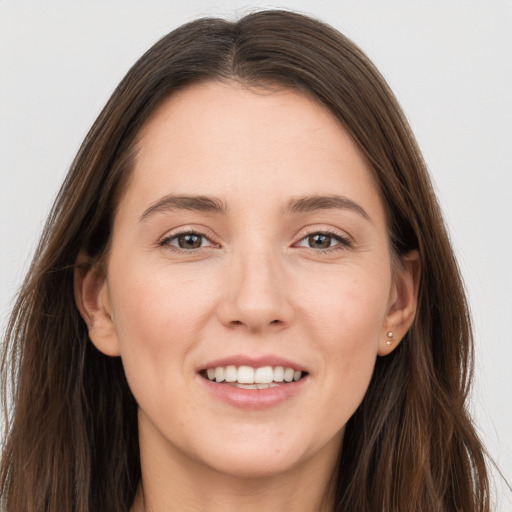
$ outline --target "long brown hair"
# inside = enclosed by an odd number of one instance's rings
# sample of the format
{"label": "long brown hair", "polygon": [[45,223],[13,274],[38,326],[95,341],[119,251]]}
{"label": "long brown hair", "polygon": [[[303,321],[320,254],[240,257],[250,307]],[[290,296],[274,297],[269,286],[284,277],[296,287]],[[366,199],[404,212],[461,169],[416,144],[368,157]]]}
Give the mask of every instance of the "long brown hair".
{"label": "long brown hair", "polygon": [[125,379],[120,359],[107,357],[94,348],[73,300],[73,274],[78,253],[85,250],[94,262],[107,252],[116,205],[132,165],[134,139],[149,115],[172,93],[195,82],[211,80],[236,80],[249,85],[290,88],[309,95],[328,108],[344,126],[370,162],[388,214],[389,236],[396,257],[416,248],[421,258],[421,280],[417,318],[401,344],[390,356],[379,358],[366,396],[347,426],[335,481],[335,511],[417,511],[489,511],[489,496],[485,457],[465,406],[471,377],[472,336],[469,313],[461,279],[423,159],[403,113],[383,78],[359,48],[331,27],[309,17],[285,11],[266,11],[251,14],[234,23],[218,19],[200,19],[178,28],[155,44],[128,72],[90,130],[59,193],[7,327],[2,369],[5,402],[11,385],[13,405],[8,420],[0,474],[0,494],[9,512],[78,512],[95,511],[126,512],[132,504],[140,477],[136,404]]}

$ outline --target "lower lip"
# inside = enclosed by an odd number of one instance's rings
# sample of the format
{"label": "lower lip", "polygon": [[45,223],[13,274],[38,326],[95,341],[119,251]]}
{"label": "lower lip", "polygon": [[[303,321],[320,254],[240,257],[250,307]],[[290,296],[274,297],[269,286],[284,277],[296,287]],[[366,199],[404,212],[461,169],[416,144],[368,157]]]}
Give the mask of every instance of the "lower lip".
{"label": "lower lip", "polygon": [[208,391],[216,398],[234,407],[242,409],[250,409],[255,410],[268,408],[276,406],[289,400],[298,394],[304,387],[308,380],[308,375],[297,381],[292,382],[265,389],[247,389],[239,388],[220,383],[213,382],[201,376],[198,376]]}

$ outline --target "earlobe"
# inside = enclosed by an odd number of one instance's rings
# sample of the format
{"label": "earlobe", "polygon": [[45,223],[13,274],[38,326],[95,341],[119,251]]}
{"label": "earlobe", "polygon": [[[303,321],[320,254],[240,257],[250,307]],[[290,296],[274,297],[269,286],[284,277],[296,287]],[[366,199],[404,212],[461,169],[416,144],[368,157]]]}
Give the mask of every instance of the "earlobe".
{"label": "earlobe", "polygon": [[91,264],[87,256],[81,253],[77,259],[74,275],[74,289],[75,301],[82,317],[87,325],[90,339],[97,349],[109,356],[120,356],[119,344],[111,306],[107,279],[104,271],[97,265]]}
{"label": "earlobe", "polygon": [[396,348],[411,326],[414,320],[416,313],[421,269],[420,258],[418,252],[414,250],[401,257],[400,267],[395,274],[391,300],[390,304],[379,342],[378,355],[383,356],[389,354]]}

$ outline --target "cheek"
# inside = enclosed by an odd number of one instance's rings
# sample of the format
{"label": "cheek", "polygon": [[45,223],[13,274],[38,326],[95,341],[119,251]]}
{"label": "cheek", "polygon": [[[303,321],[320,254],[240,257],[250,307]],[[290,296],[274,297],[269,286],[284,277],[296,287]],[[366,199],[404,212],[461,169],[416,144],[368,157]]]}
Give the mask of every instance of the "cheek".
{"label": "cheek", "polygon": [[172,272],[166,267],[154,272],[146,272],[134,268],[132,272],[125,265],[119,273],[113,272],[110,279],[115,326],[120,346],[125,371],[134,391],[141,386],[147,387],[155,385],[161,388],[168,388],[176,385],[176,375],[182,374],[184,357],[197,341],[204,326],[208,319],[215,300],[214,293],[215,288],[205,285],[205,280],[196,279],[183,273]]}
{"label": "cheek", "polygon": [[309,336],[316,346],[317,353],[322,354],[322,362],[317,373],[324,376],[322,393],[330,400],[331,407],[325,409],[325,421],[335,425],[345,424],[361,402],[369,384],[376,360],[383,323],[386,316],[391,277],[386,268],[376,266],[374,271],[340,273],[335,280],[331,280],[328,290],[319,291],[318,287],[310,286],[308,290],[316,290],[302,296],[303,317],[310,332]]}
{"label": "cheek", "polygon": [[116,327],[122,340],[126,339],[135,342],[134,335],[138,338],[143,337],[145,346],[149,343],[164,346],[168,344],[170,338],[183,338],[185,342],[195,331],[200,329],[207,305],[212,303],[215,287],[209,285],[210,279],[200,278],[193,272],[177,271],[171,267],[164,267],[151,272],[145,271],[139,267],[131,271],[125,267],[122,271],[114,274],[109,280],[113,294],[112,304],[115,315]]}
{"label": "cheek", "polygon": [[[327,271],[325,276],[311,276],[310,280],[304,278],[296,290],[296,309],[301,311],[300,315],[309,322],[318,335],[317,339],[322,340],[329,352],[335,355],[346,350],[364,351],[377,343],[388,308],[391,279],[390,272],[386,266],[379,265],[356,268],[350,265],[335,272]],[[323,286],[318,285],[325,282]]]}

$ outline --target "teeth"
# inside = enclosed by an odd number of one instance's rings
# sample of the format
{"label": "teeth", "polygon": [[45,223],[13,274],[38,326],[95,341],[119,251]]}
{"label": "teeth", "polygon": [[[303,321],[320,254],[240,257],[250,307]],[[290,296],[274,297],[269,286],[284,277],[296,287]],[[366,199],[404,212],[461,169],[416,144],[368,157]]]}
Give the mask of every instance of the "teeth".
{"label": "teeth", "polygon": [[274,381],[274,374],[273,369],[270,365],[265,367],[257,368],[255,372],[254,381],[260,384],[268,384]]}
{"label": "teeth", "polygon": [[256,381],[254,379],[255,373],[253,368],[248,366],[240,366],[238,370],[238,377],[237,379],[239,383],[244,384],[252,384]]}
{"label": "teeth", "polygon": [[281,366],[274,367],[270,366],[255,368],[248,366],[243,366],[237,367],[233,365],[229,365],[225,367],[207,368],[206,375],[210,381],[232,383],[238,387],[246,389],[264,389],[277,386],[277,383],[297,381],[302,377],[302,372],[291,368],[285,368]]}
{"label": "teeth", "polygon": [[284,378],[284,373],[285,371],[283,367],[282,366],[278,366],[274,368],[274,381],[277,382],[283,382]]}
{"label": "teeth", "polygon": [[234,365],[230,365],[226,367],[225,372],[225,378],[226,382],[233,382],[237,381],[238,375],[237,369]]}
{"label": "teeth", "polygon": [[279,385],[271,381],[271,383],[265,384],[256,384],[257,388],[260,389],[267,389],[272,387],[276,387]]}
{"label": "teeth", "polygon": [[224,377],[225,372],[223,367],[216,367],[215,370],[215,378],[216,382],[221,382],[225,380],[225,375]]}
{"label": "teeth", "polygon": [[294,370],[290,368],[286,368],[284,372],[284,381],[288,382],[292,382],[294,377]]}

